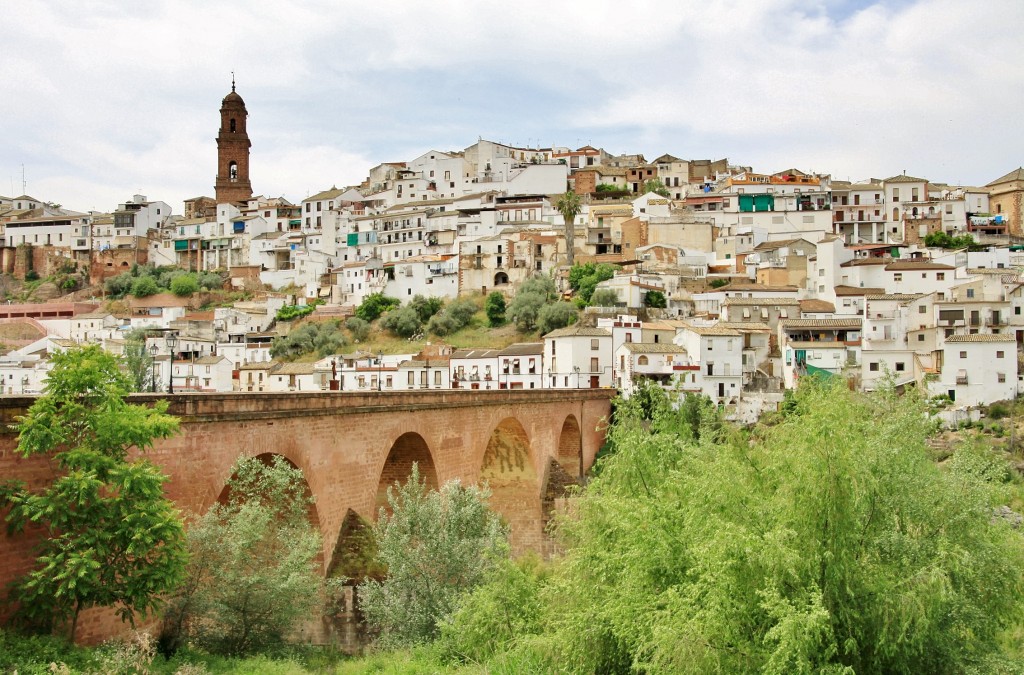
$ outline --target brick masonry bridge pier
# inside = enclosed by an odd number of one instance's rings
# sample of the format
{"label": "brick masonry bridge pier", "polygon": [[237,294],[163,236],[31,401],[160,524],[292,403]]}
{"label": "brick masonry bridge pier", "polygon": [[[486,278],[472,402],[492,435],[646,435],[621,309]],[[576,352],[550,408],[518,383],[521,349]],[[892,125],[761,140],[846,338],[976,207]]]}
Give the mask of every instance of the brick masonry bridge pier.
{"label": "brick masonry bridge pier", "polygon": [[[156,443],[146,456],[170,476],[166,491],[184,513],[200,514],[221,497],[237,457],[280,455],[302,471],[316,504],[310,515],[322,534],[324,572],[331,572],[345,549],[345,536],[356,516],[371,522],[386,501],[387,487],[408,477],[415,461],[423,478],[433,487],[453,479],[472,484],[487,482],[492,492],[491,505],[510,524],[513,551],[549,552],[544,530],[557,499],[590,468],[605,437],[604,426],[614,391],[607,389],[452,391],[185,394],[172,396],[169,412],[181,418],[181,433]],[[20,459],[14,452],[17,437],[9,427],[31,404],[33,397],[0,396],[0,479],[21,479],[36,488],[53,478],[53,466],[47,458]],[[32,567],[32,535],[9,537],[0,531],[0,587]],[[103,612],[90,612],[82,617],[80,632],[86,641],[117,631]],[[141,403],[164,396],[139,394],[131,400]]]}

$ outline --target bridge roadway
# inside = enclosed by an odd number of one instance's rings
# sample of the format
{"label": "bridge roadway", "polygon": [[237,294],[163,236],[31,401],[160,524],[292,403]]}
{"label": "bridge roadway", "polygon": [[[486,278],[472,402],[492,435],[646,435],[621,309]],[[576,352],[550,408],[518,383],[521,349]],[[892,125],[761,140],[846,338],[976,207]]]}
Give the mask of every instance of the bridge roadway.
{"label": "bridge roadway", "polygon": [[[237,457],[281,455],[302,471],[316,503],[310,517],[323,534],[325,573],[344,562],[346,533],[361,520],[371,521],[386,502],[387,487],[409,475],[413,461],[418,463],[421,475],[432,487],[455,478],[472,485],[486,481],[492,491],[491,504],[510,523],[513,551],[549,552],[544,530],[558,498],[590,468],[605,438],[604,427],[614,389],[545,389],[541,390],[445,390],[441,391],[179,394],[171,396],[170,412],[181,418],[181,434],[156,443],[146,456],[169,475],[168,494],[186,514],[201,514],[222,495]],[[20,459],[14,452],[17,436],[9,427],[31,404],[33,397],[0,395],[0,478],[18,478],[38,487],[53,477],[51,462],[45,458]],[[31,566],[32,533],[10,537],[0,532],[0,588]],[[98,616],[93,632],[84,624],[82,633],[109,634],[112,625]],[[142,394],[132,398],[141,403],[166,396]]]}

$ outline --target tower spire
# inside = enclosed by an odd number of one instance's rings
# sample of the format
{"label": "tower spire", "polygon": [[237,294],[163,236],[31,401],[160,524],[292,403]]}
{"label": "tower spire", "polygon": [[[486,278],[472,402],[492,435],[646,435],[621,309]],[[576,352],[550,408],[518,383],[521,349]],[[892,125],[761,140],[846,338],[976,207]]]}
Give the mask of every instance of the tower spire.
{"label": "tower spire", "polygon": [[235,76],[234,71],[231,71],[232,81],[232,92],[235,92]]}

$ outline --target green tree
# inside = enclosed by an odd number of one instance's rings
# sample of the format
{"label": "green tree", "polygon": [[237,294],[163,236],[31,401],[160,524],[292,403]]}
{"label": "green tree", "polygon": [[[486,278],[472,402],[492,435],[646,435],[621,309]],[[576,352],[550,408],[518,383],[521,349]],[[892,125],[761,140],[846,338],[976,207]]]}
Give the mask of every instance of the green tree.
{"label": "green tree", "polygon": [[353,316],[346,320],[345,327],[350,333],[354,341],[359,342],[365,341],[369,337],[370,327],[369,322],[361,318]]}
{"label": "green tree", "polygon": [[199,290],[199,283],[195,275],[187,273],[174,277],[169,284],[170,291],[179,297],[189,297]]}
{"label": "green tree", "polygon": [[642,187],[641,194],[654,193],[666,198],[670,197],[670,193],[664,184],[660,179],[654,179],[645,182]]}
{"label": "green tree", "polygon": [[136,329],[129,332],[126,336],[121,363],[131,382],[133,392],[147,392],[153,390],[154,379],[154,358],[148,351],[146,347],[146,330]]}
{"label": "green tree", "polygon": [[578,312],[576,308],[572,303],[564,301],[547,304],[540,309],[537,319],[537,328],[540,334],[543,335],[557,329],[565,327],[575,322],[578,316]]}
{"label": "green tree", "polygon": [[199,286],[206,290],[218,290],[223,288],[224,282],[220,274],[213,272],[204,272],[198,275],[198,280]]}
{"label": "green tree", "polygon": [[539,275],[530,278],[522,284],[506,311],[506,316],[509,320],[514,322],[520,331],[530,331],[535,329],[542,308],[556,297],[556,290],[553,280],[543,275]]}
{"label": "green tree", "polygon": [[504,295],[501,292],[493,291],[487,297],[485,304],[485,312],[487,316],[490,327],[498,327],[504,324],[506,320],[505,315],[507,307]]}
{"label": "green tree", "polygon": [[380,326],[385,329],[400,337],[408,338],[420,332],[423,326],[420,315],[414,307],[410,306],[393,309],[384,314],[380,322]]}
{"label": "green tree", "polygon": [[121,298],[130,292],[134,279],[130,272],[123,272],[115,276],[108,278],[104,283],[105,292],[113,298]]}
{"label": "green tree", "polygon": [[417,314],[421,323],[425,324],[429,319],[440,311],[444,305],[443,299],[436,297],[428,297],[421,295],[416,295],[409,301],[409,305]]}
{"label": "green tree", "polygon": [[644,300],[644,306],[651,308],[667,308],[667,301],[663,292],[654,290],[650,290],[645,293]]}
{"label": "green tree", "polygon": [[386,296],[382,293],[375,293],[367,296],[355,311],[356,316],[368,322],[374,321],[385,312],[401,306],[401,302],[396,298]]}
{"label": "green tree", "polygon": [[130,294],[138,298],[146,297],[158,294],[161,290],[154,278],[150,276],[142,276],[135,279],[131,285]]}
{"label": "green tree", "polygon": [[567,253],[567,266],[572,267],[574,263],[575,239],[575,220],[582,209],[582,203],[579,195],[571,190],[567,190],[557,201],[555,207],[563,217],[565,230],[565,237]]}
{"label": "green tree", "polygon": [[[615,448],[559,530],[568,551],[542,593],[545,617],[536,636],[520,635],[518,641],[532,643],[535,655],[570,672],[703,672],[838,673],[998,672],[1000,634],[1019,620],[1024,587],[1024,541],[1010,524],[992,517],[992,506],[1005,501],[1006,465],[968,448],[958,450],[943,469],[931,460],[925,442],[932,429],[922,401],[912,392],[900,398],[888,391],[867,395],[849,391],[845,382],[807,382],[795,394],[797,411],[776,425],[745,432],[711,424],[717,411],[697,401],[683,416],[658,411],[648,423],[628,405],[618,407],[610,436]],[[693,415],[699,416],[699,439],[693,432]]]}
{"label": "green tree", "polygon": [[167,651],[173,651],[187,635],[216,653],[240,654],[269,649],[282,643],[291,629],[314,612],[322,597],[323,583],[317,558],[321,551],[321,538],[307,516],[313,504],[301,471],[276,454],[267,464],[258,458],[240,458],[234,466],[226,503],[216,503],[187,532],[190,556],[185,582],[167,607],[161,639]]}
{"label": "green tree", "polygon": [[478,309],[476,302],[468,298],[457,298],[431,318],[427,326],[428,330],[435,335],[444,336],[457,332],[469,324]]}
{"label": "green tree", "polygon": [[59,622],[69,622],[68,631],[73,640],[81,610],[94,606],[115,606],[121,619],[134,623],[135,614],[145,614],[161,606],[161,596],[174,588],[180,580],[186,560],[183,527],[177,512],[164,493],[165,476],[143,457],[129,459],[129,450],[146,451],[156,439],[169,437],[178,431],[178,420],[166,413],[168,402],[159,401],[150,406],[127,404],[124,399],[133,387],[115,357],[92,345],[55,353],[45,389],[18,424],[18,453],[25,457],[42,454],[52,455],[59,475],[42,489],[32,490],[23,485],[7,483],[2,490],[3,501],[10,507],[6,519],[11,529],[20,530],[29,522],[44,528],[34,569],[15,583],[12,597],[19,602],[18,616],[29,624],[46,630]]}
{"label": "green tree", "polygon": [[369,624],[380,630],[382,643],[392,645],[409,645],[433,639],[438,633],[438,624],[456,608],[461,595],[481,583],[490,568],[508,556],[507,534],[498,516],[486,508],[488,493],[480,488],[463,486],[457,481],[448,482],[438,491],[429,490],[419,476],[418,468],[414,463],[412,475],[406,484],[388,489],[388,502],[392,511],[390,515],[382,508],[374,529],[379,561],[387,567],[387,577],[382,581],[369,580],[359,586],[360,606]]}
{"label": "green tree", "polygon": [[618,295],[614,290],[605,288],[607,289],[599,289],[595,290],[591,297],[589,304],[596,307],[613,307],[619,304],[619,299]]}

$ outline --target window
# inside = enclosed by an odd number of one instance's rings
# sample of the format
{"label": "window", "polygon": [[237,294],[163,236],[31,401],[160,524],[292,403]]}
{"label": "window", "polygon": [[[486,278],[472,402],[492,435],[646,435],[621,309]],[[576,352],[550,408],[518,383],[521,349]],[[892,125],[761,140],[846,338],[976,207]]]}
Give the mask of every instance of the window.
{"label": "window", "polygon": [[896,362],[895,365],[895,371],[900,372],[906,371],[905,370],[905,363],[903,362]]}
{"label": "window", "polygon": [[920,342],[924,342],[925,340],[925,334],[923,333],[919,333],[917,337],[917,340]]}
{"label": "window", "polygon": [[596,357],[592,357],[590,360],[590,372],[594,373],[600,371],[599,363],[599,359]]}
{"label": "window", "polygon": [[963,359],[967,358],[967,352],[965,351],[960,351],[959,354],[959,358]]}
{"label": "window", "polygon": [[894,273],[894,282],[901,282],[902,280],[902,273],[898,272]]}
{"label": "window", "polygon": [[998,383],[1005,383],[1006,379],[1006,377],[1005,373],[997,373],[997,379]]}
{"label": "window", "polygon": [[970,299],[974,298],[974,289],[972,288],[968,288],[966,292],[966,296]]}
{"label": "window", "polygon": [[877,362],[870,362],[869,365],[869,371],[872,372],[878,372],[879,370],[879,363]]}
{"label": "window", "polygon": [[918,310],[919,314],[923,314],[927,313],[927,308],[925,305],[921,305]]}
{"label": "window", "polygon": [[997,351],[996,354],[996,358],[997,358],[1001,359],[1005,357],[1005,352],[1003,351]]}
{"label": "window", "polygon": [[597,339],[591,339],[591,350],[595,351],[599,349],[599,340]]}

